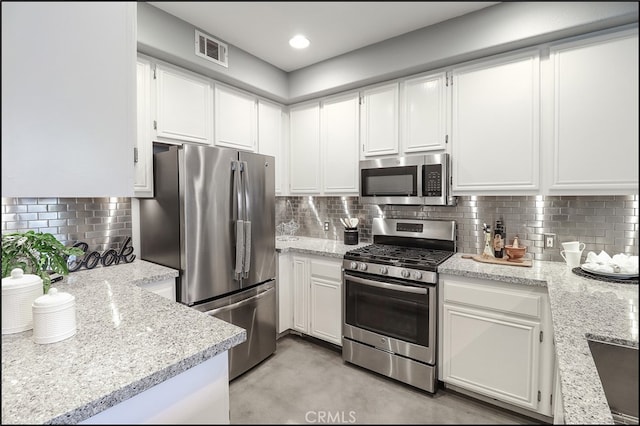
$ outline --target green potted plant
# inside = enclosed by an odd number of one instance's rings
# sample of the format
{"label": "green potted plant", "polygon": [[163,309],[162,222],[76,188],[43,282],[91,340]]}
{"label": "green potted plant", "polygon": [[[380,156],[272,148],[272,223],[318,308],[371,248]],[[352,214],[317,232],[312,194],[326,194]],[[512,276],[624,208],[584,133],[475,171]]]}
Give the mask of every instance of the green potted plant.
{"label": "green potted plant", "polygon": [[64,275],[69,274],[67,259],[70,255],[79,256],[85,254],[82,249],[75,247],[66,247],[51,234],[31,231],[2,234],[2,278],[11,276],[11,270],[15,268],[21,268],[25,273],[38,275],[42,279],[44,293],[47,294],[51,281],[49,271]]}

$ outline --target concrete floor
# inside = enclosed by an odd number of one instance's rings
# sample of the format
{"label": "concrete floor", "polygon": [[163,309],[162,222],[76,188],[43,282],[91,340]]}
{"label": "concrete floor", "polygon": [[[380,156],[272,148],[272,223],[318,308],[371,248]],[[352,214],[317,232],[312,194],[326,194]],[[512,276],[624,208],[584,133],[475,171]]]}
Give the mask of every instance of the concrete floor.
{"label": "concrete floor", "polygon": [[401,424],[537,424],[535,421],[442,389],[433,395],[353,365],[344,363],[339,352],[315,341],[295,335],[287,335],[278,340],[276,353],[259,365],[230,383],[230,418],[232,424],[294,424],[317,423]]}

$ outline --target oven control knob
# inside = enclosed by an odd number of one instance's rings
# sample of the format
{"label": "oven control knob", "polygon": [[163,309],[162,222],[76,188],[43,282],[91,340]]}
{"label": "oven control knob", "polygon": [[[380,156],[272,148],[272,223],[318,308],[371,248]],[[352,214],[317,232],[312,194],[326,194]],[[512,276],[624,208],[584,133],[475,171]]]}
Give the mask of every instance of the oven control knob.
{"label": "oven control knob", "polygon": [[413,278],[417,280],[421,279],[422,277],[422,273],[419,271],[414,271],[413,274]]}
{"label": "oven control knob", "polygon": [[388,268],[385,266],[381,266],[380,269],[380,273],[383,274],[383,275],[388,273]]}
{"label": "oven control knob", "polygon": [[359,266],[359,269],[362,271],[366,271],[367,269],[367,265],[365,263],[361,263]]}
{"label": "oven control knob", "polygon": [[404,268],[401,272],[401,276],[404,278],[408,278],[410,275],[409,271],[405,269]]}
{"label": "oven control knob", "polygon": [[350,264],[350,268],[353,269],[357,269],[357,265],[358,266],[356,262],[351,262]]}

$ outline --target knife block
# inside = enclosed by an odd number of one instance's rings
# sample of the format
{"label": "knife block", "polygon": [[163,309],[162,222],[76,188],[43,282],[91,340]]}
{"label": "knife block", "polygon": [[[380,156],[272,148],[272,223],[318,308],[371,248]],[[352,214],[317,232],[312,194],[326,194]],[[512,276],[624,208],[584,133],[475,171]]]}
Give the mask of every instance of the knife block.
{"label": "knife block", "polygon": [[345,229],[344,234],[344,244],[347,245],[357,245],[359,237],[357,229]]}

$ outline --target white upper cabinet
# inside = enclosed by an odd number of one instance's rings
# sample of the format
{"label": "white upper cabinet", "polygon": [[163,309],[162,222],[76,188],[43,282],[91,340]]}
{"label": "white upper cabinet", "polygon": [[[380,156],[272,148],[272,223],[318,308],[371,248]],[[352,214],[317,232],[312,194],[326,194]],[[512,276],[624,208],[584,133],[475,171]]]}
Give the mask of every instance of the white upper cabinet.
{"label": "white upper cabinet", "polygon": [[282,194],[284,170],[287,168],[286,155],[283,133],[283,127],[282,106],[261,100],[258,100],[258,152],[262,154],[273,156],[275,159],[275,192],[277,196]]}
{"label": "white upper cabinet", "polygon": [[547,139],[550,140],[547,173],[550,177],[549,194],[638,194],[638,139],[638,29],[629,30],[602,34],[594,37],[577,39],[552,46],[550,50],[550,72],[549,97],[551,101]]}
{"label": "white upper cabinet", "polygon": [[399,114],[398,110],[399,106],[399,82],[366,89],[362,93],[361,128],[362,146],[362,158],[374,156],[399,154],[399,141],[398,122]]}
{"label": "white upper cabinet", "polygon": [[290,108],[290,194],[319,194],[321,190],[320,175],[320,105],[318,101]]}
{"label": "white upper cabinet", "polygon": [[404,80],[401,84],[401,107],[400,114],[402,151],[408,154],[427,151],[441,150],[445,149],[447,111],[446,106],[446,74],[442,72]]}
{"label": "white upper cabinet", "polygon": [[136,4],[131,2],[2,2],[2,197],[131,197],[134,192],[134,147],[136,136]]}
{"label": "white upper cabinet", "polygon": [[290,108],[290,193],[295,194],[315,194],[319,195],[340,194],[358,194],[359,103],[359,96],[357,92],[353,92],[323,99],[319,102],[307,103]]}
{"label": "white upper cabinet", "polygon": [[257,150],[257,98],[254,96],[218,83],[215,83],[215,101],[215,145],[239,149],[253,152]]}
{"label": "white upper cabinet", "polygon": [[453,68],[452,105],[452,129],[451,138],[453,195],[478,194],[512,195],[537,194],[540,187],[539,171],[540,95],[539,84],[540,64],[538,51],[534,50],[492,58]]}
{"label": "white upper cabinet", "polygon": [[172,143],[193,142],[211,145],[212,141],[213,113],[213,92],[211,80],[194,73],[164,64],[157,64],[155,69],[156,87],[156,106],[157,140]]}
{"label": "white upper cabinet", "polygon": [[359,96],[357,92],[327,99],[322,102],[321,123],[321,140],[323,152],[322,162],[323,166],[322,180],[324,193],[349,194],[357,194],[359,182],[358,176],[359,164]]}
{"label": "white upper cabinet", "polygon": [[152,125],[150,101],[151,91],[151,65],[150,61],[139,57],[137,61],[137,136],[134,157],[134,188],[136,197],[153,197],[153,172],[152,131]]}

